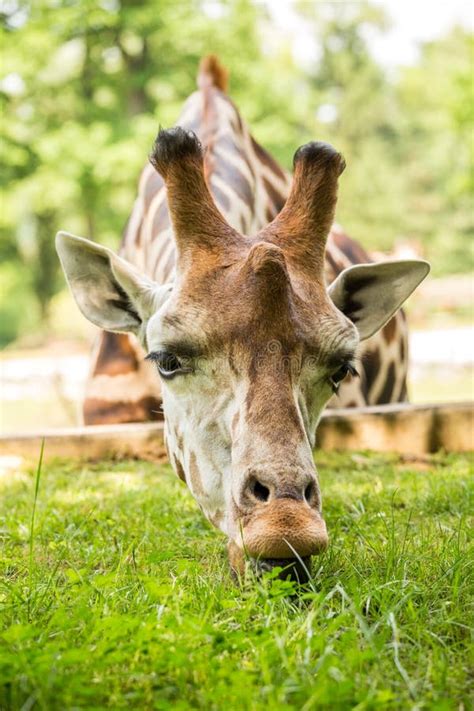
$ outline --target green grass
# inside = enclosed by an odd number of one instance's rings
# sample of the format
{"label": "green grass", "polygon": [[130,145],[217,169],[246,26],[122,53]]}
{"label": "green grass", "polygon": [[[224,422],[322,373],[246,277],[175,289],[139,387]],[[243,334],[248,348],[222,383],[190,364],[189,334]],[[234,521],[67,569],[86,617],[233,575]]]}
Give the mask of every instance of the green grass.
{"label": "green grass", "polygon": [[136,461],[83,466],[69,461],[43,465],[41,479],[34,468],[4,477],[0,497],[1,572],[0,603],[0,709],[242,709],[469,709],[472,699],[472,646],[473,557],[472,544],[473,481],[470,457],[439,455],[426,463],[401,461],[395,457],[367,453],[351,455],[318,455],[331,546],[316,562],[312,588],[296,597],[287,596],[293,584],[270,577],[234,585],[228,573],[223,537],[207,524],[187,490],[166,467]]}

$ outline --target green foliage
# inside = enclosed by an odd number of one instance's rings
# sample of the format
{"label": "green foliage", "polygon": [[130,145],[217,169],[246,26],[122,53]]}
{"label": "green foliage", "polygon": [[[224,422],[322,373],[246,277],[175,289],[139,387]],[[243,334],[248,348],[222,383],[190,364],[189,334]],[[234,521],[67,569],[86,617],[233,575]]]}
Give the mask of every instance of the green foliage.
{"label": "green foliage", "polygon": [[468,456],[438,456],[425,462],[406,463],[394,457],[371,454],[317,454],[331,544],[327,552],[314,561],[313,585],[297,597],[289,597],[293,585],[270,576],[257,581],[250,576],[240,587],[229,578],[223,538],[206,523],[189,493],[167,468],[137,461],[84,466],[70,461],[44,465],[40,480],[37,467],[3,478],[0,509],[3,548],[0,566],[0,707],[5,710],[36,707],[50,711],[67,708],[242,709],[456,709],[469,707],[471,637],[470,616],[473,588],[473,549],[469,534],[473,508],[472,462]]}
{"label": "green foliage", "polygon": [[405,70],[397,87],[400,103],[404,110],[401,134],[403,151],[402,160],[406,170],[406,210],[405,224],[408,231],[429,246],[429,253],[438,273],[472,269],[474,252],[472,247],[473,225],[473,125],[474,111],[472,75],[473,37],[461,29],[455,29],[441,41],[428,43],[424,47],[419,65]]}
{"label": "green foliage", "polygon": [[4,164],[2,210],[0,216],[0,258],[17,271],[15,293],[23,291],[14,305],[8,292],[0,301],[0,344],[30,331],[31,314],[36,314],[36,328],[44,328],[51,298],[63,284],[53,246],[53,234],[59,227],[117,246],[136,193],[136,182],[159,124],[170,125],[176,120],[183,100],[195,89],[195,75],[200,56],[215,51],[231,71],[231,94],[257,137],[288,169],[296,146],[315,138],[329,139],[346,154],[349,166],[342,185],[339,219],[348,231],[370,248],[390,248],[400,236],[419,242],[438,272],[469,269],[466,257],[472,226],[470,205],[471,123],[470,35],[459,29],[423,48],[419,63],[391,80],[369,55],[366,31],[382,31],[386,23],[378,8],[365,3],[303,3],[293,6],[313,31],[322,55],[313,67],[303,69],[294,63],[289,45],[277,33],[267,5],[246,0],[228,0],[210,3],[203,0],[117,0],[109,3],[92,0],[39,0],[33,3],[11,2],[3,10],[1,103],[2,113],[1,132]]}
{"label": "green foliage", "polygon": [[385,21],[379,10],[362,3],[348,4],[342,12],[339,5],[330,3],[323,6],[304,4],[307,20],[312,22],[322,50],[321,60],[308,77],[315,89],[320,108],[317,117],[325,118],[320,106],[331,107],[333,119],[326,122],[319,120],[316,133],[340,148],[347,159],[348,169],[342,181],[338,217],[347,230],[369,248],[390,250],[398,240],[412,240],[432,260],[434,274],[469,270],[472,265],[473,214],[472,209],[472,106],[472,34],[455,27],[442,39],[421,46],[420,59],[416,66],[400,69],[396,78],[389,78],[370,55],[365,37],[368,29],[382,31]]}

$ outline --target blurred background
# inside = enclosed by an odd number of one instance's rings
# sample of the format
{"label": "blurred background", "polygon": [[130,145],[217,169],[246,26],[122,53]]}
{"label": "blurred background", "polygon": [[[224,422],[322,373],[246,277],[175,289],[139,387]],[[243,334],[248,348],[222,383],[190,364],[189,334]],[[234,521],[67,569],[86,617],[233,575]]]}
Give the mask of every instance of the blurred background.
{"label": "blurred background", "polygon": [[79,313],[67,291],[54,249],[54,234],[60,227],[116,248],[135,197],[138,176],[160,123],[166,127],[176,122],[183,100],[195,89],[195,76],[200,57],[213,51],[230,70],[230,93],[258,141],[289,169],[296,147],[312,139],[328,140],[345,154],[348,166],[342,181],[337,218],[347,232],[373,253],[423,257],[432,262],[432,275],[408,304],[412,333],[411,400],[420,402],[473,398],[473,181],[473,12],[471,2],[432,3],[423,1],[324,2],[219,0],[3,0],[0,12],[3,26],[0,88],[3,171],[0,225],[0,331],[2,390],[1,428],[5,432],[77,424],[81,393],[88,367],[88,354],[94,332]]}

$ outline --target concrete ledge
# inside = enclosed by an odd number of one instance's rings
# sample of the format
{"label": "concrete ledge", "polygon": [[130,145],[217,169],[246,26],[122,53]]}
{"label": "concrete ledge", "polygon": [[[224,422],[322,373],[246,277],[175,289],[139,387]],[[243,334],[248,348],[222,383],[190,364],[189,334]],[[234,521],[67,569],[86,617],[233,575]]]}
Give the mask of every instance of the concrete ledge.
{"label": "concrete ledge", "polygon": [[[317,447],[327,450],[369,449],[377,451],[390,451],[413,455],[431,453],[442,449],[455,452],[474,450],[474,415],[473,402],[425,405],[400,404],[363,408],[328,410],[323,414],[317,433]],[[17,435],[0,435],[0,456],[17,456],[36,460],[41,447],[41,440],[45,438],[45,457],[69,457],[81,459],[92,459],[133,457],[157,460],[164,460],[166,456],[163,435],[163,423],[138,423],[134,424],[94,426],[55,430]]]}
{"label": "concrete ledge", "polygon": [[163,435],[163,422],[156,423],[135,423],[115,425],[106,425],[55,429],[47,430],[43,432],[0,436],[0,456],[18,456],[26,458],[38,458],[43,437],[45,441],[44,458],[60,457],[93,460],[128,457],[161,460],[167,458]]}
{"label": "concrete ledge", "polygon": [[372,407],[325,411],[317,432],[317,446],[325,450],[368,449],[379,451],[391,451],[405,454],[420,455],[443,450],[455,452],[470,451],[474,450],[474,410],[472,402],[422,405],[400,404]]}

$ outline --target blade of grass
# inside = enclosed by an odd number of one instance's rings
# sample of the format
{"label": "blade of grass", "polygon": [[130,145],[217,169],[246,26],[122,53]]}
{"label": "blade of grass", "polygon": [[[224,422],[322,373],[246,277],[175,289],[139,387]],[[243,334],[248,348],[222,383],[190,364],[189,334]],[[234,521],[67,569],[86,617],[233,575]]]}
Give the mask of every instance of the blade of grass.
{"label": "blade of grass", "polygon": [[32,590],[33,559],[34,547],[34,529],[36,510],[38,497],[42,466],[44,451],[45,440],[43,437],[39,459],[36,471],[34,497],[33,504],[30,527],[29,548],[29,590],[27,607],[28,609],[28,620],[30,621],[31,602]]}
{"label": "blade of grass", "polygon": [[400,660],[399,653],[400,646],[398,630],[393,612],[390,612],[388,616],[388,624],[390,625],[392,632],[392,644],[391,644],[393,651],[394,662],[397,669],[406,685],[406,686],[411,698],[414,700],[415,696],[413,685],[407,672]]}

